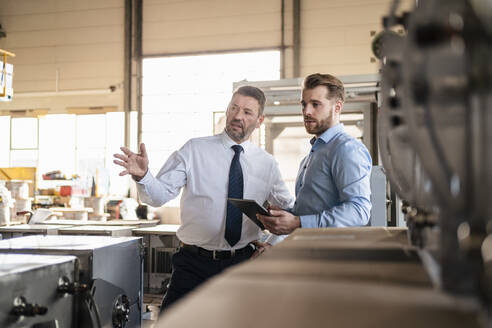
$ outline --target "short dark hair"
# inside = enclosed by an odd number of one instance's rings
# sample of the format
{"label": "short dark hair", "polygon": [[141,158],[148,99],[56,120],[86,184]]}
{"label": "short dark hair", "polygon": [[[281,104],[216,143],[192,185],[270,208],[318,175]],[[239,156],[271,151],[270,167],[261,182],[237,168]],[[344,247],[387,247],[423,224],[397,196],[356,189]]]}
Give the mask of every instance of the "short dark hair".
{"label": "short dark hair", "polygon": [[264,107],[266,100],[266,98],[264,92],[260,89],[256,87],[252,86],[242,86],[237,89],[236,89],[233,94],[233,98],[236,94],[239,94],[245,96],[251,97],[257,100],[259,104],[259,116],[263,114]]}
{"label": "short dark hair", "polygon": [[310,75],[305,78],[303,88],[306,89],[313,89],[316,87],[321,85],[327,87],[328,91],[327,99],[331,99],[334,98],[343,102],[345,99],[345,92],[343,82],[334,76],[327,74],[314,73]]}

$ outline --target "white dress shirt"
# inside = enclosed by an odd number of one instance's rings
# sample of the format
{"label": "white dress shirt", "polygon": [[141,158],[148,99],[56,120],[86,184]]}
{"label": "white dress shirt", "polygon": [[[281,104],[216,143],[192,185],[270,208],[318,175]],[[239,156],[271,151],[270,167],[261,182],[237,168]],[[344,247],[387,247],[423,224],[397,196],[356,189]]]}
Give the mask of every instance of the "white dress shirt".
{"label": "white dress shirt", "polygon": [[[224,237],[228,190],[229,169],[235,151],[230,147],[237,144],[225,132],[214,136],[190,139],[180,150],[173,153],[154,178],[149,171],[137,184],[137,189],[142,201],[157,208],[178,195],[182,187],[184,187],[181,202],[181,225],[177,232],[178,237],[183,243],[199,246],[209,250],[227,250],[232,249]],[[242,168],[244,180],[244,187],[243,198],[256,200],[260,205],[267,200],[273,205],[283,208],[291,208],[294,201],[281,177],[277,164],[272,156],[249,141],[245,141],[241,145],[244,150],[240,156],[240,163]],[[241,240],[232,248],[237,249],[245,247],[249,242],[260,239],[262,235],[261,229],[243,214]],[[271,235],[266,241],[273,244],[283,239],[282,236]]]}

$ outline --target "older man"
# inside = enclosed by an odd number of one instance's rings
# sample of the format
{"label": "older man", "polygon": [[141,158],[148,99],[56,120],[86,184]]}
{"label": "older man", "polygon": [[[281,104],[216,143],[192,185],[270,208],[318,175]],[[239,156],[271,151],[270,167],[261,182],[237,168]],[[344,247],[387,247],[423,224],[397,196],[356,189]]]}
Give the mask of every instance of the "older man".
{"label": "older man", "polygon": [[259,88],[244,86],[234,92],[226,113],[226,128],[222,134],[189,140],[181,149],[173,153],[155,177],[148,170],[148,160],[144,144],[140,145],[140,154],[135,154],[126,148],[122,147],[123,154],[115,154],[115,163],[126,168],[120,175],[130,174],[137,182],[138,193],[143,201],[153,206],[159,206],[176,197],[183,187],[181,206],[181,226],[176,234],[182,244],[179,250],[173,257],[173,271],[169,286],[162,305],[162,310],[212,276],[231,266],[250,258],[255,253],[255,246],[261,250],[281,239],[273,235],[264,243],[258,242],[261,232],[257,225],[243,215],[238,209],[227,202],[227,197],[236,198],[254,199],[260,204],[267,200],[272,204],[281,207],[292,206],[293,200],[282,179],[277,164],[271,155],[248,141],[251,133],[263,123],[264,94]]}

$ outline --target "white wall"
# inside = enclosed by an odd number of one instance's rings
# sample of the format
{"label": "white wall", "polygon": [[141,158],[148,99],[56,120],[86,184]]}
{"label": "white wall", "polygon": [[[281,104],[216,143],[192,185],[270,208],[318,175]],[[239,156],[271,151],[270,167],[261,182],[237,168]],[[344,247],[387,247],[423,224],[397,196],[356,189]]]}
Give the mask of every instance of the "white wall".
{"label": "white wall", "polygon": [[[123,46],[124,0],[1,0],[0,5],[0,22],[8,37],[0,39],[0,48],[13,52],[18,56],[10,60],[14,65],[14,101],[7,103],[0,103],[0,109],[28,109],[47,108],[60,112],[71,107],[112,106],[122,107],[122,95],[121,91],[108,95],[91,94],[82,96],[23,97],[22,93],[54,92],[58,87],[58,91],[97,89],[105,89],[112,85],[121,85],[123,81]],[[56,81],[58,76],[58,86]]]}
{"label": "white wall", "polygon": [[143,39],[143,51],[145,55],[234,49],[264,47],[274,47],[280,45],[281,17],[280,19],[281,5],[280,0],[195,0],[179,1],[173,0],[144,0],[143,5],[144,10]]}
{"label": "white wall", "polygon": [[[371,31],[378,32],[382,30],[381,24],[383,16],[388,14],[391,0],[301,0],[301,75],[304,76],[316,72],[324,72],[336,75],[345,75],[374,73],[378,71],[379,65],[378,61],[370,62],[373,55],[371,49],[371,42],[373,38]],[[411,8],[411,0],[404,1],[401,8]]]}
{"label": "white wall", "polygon": [[[119,110],[123,109],[123,95],[122,91],[124,48],[124,0],[0,0],[0,21],[8,37],[0,39],[0,48],[16,53],[17,57],[11,60],[14,65],[14,101],[0,104],[0,109],[47,109],[51,112],[63,112],[73,107],[114,106]],[[281,42],[281,0],[143,0],[143,55],[157,55],[237,49],[280,47]],[[301,0],[301,76],[316,72],[328,72],[338,75],[377,73],[378,62],[371,62],[371,31],[381,31],[381,17],[388,12],[391,0]],[[96,89],[106,89],[111,85],[118,86],[117,92],[105,95],[97,95],[42,97],[23,97],[22,93],[52,92],[57,90],[56,77],[58,73],[58,91]],[[292,0],[285,0],[285,44],[292,47]],[[293,77],[292,48],[285,50],[286,77]],[[406,0],[407,7],[414,1]]]}

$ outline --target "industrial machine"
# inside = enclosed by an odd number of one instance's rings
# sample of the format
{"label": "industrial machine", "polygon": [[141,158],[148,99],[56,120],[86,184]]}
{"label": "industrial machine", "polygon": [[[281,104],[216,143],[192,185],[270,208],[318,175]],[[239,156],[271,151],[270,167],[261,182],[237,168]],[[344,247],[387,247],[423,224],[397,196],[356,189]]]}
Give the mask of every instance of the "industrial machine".
{"label": "industrial machine", "polygon": [[405,115],[405,108],[403,102],[405,95],[402,79],[402,66],[405,36],[390,30],[386,30],[374,38],[373,51],[376,57],[382,60],[381,77],[381,87],[379,95],[380,107],[377,129],[381,160],[393,191],[403,200],[402,207],[407,224],[410,228],[410,238],[415,245],[429,245],[437,218],[437,210],[432,184],[425,171],[416,150],[411,142],[411,131]]}
{"label": "industrial machine", "polygon": [[[376,38],[373,49],[382,62],[382,104],[380,116],[379,137],[382,158],[393,188],[407,204],[408,224],[413,239],[421,248],[421,253],[429,271],[437,274],[439,287],[450,294],[471,298],[481,304],[485,318],[490,318],[492,302],[492,241],[490,220],[492,212],[491,202],[492,174],[492,111],[492,2],[484,0],[422,0],[417,2],[412,12],[397,14],[400,1],[393,1],[390,13],[383,21],[385,31]],[[405,32],[400,34],[393,30],[402,28]],[[486,319],[487,325],[491,327],[491,319]]]}
{"label": "industrial machine", "polygon": [[154,227],[148,227],[133,229],[133,235],[143,237],[146,252],[144,266],[144,288],[146,292],[153,294],[161,294],[165,292],[172,272],[172,255],[179,249],[179,241],[176,236],[176,232],[180,225],[161,224]]}
{"label": "industrial machine", "polygon": [[73,328],[76,323],[76,318],[73,314],[74,304],[74,296],[69,287],[74,285],[76,257],[70,256],[58,256],[15,254],[0,254],[0,288],[1,292],[0,303],[0,327],[4,328],[23,327],[51,328],[60,327]]}
{"label": "industrial machine", "polygon": [[[76,275],[75,280],[79,287],[80,297],[76,298],[76,320],[78,327],[108,327],[112,328],[135,327],[142,327],[143,269],[143,252],[142,239],[134,237],[72,236],[51,236],[29,236],[9,239],[0,241],[0,253],[25,254],[73,255],[77,257]],[[24,283],[29,285],[29,279]]]}

